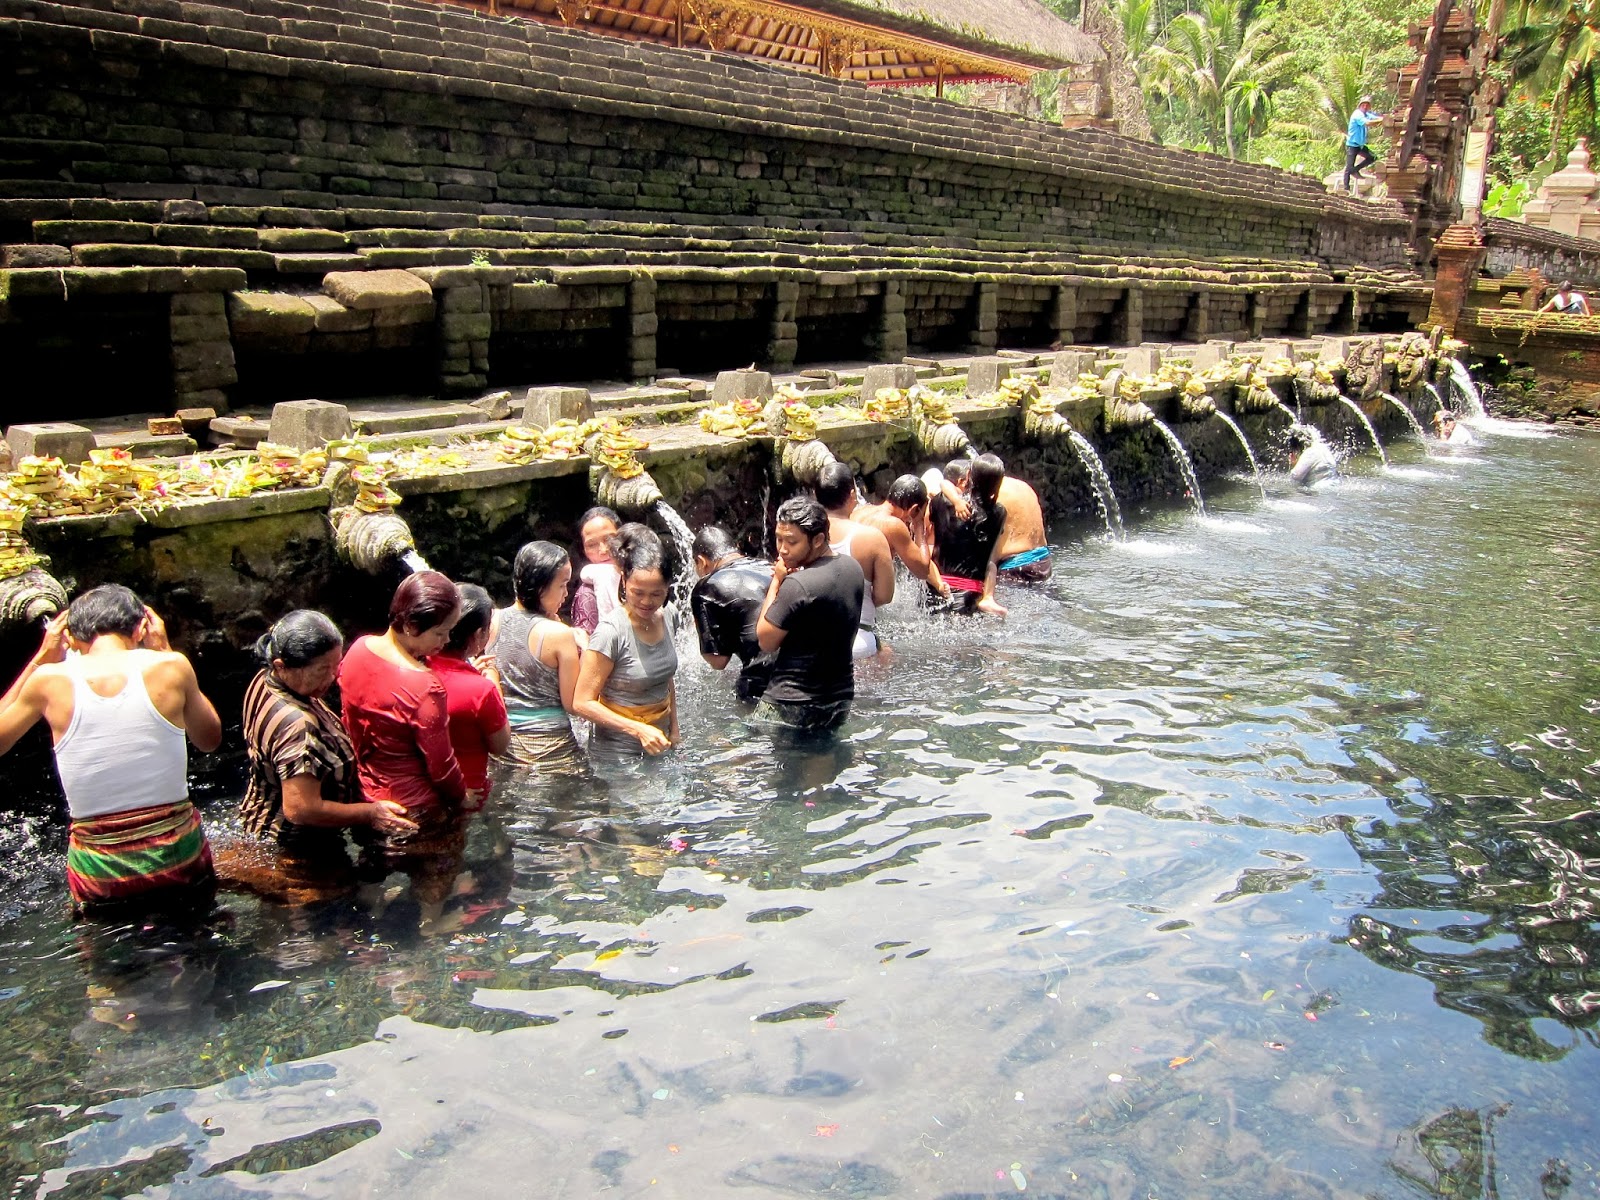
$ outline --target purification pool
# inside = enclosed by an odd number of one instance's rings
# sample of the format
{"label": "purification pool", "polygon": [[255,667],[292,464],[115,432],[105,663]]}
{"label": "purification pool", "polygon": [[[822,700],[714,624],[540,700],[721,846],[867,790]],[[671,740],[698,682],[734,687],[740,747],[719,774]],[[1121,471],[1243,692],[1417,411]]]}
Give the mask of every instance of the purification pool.
{"label": "purification pool", "polygon": [[[1495,425],[1474,452],[1429,458],[1414,440],[1392,445],[1390,470],[1363,454],[1337,486],[1309,495],[1214,483],[1205,507],[1130,511],[1125,542],[1063,526],[1051,584],[1005,594],[1010,620],[933,624],[892,608],[884,622],[894,661],[862,673],[856,710],[837,743],[797,750],[746,730],[723,679],[693,661],[680,676],[685,748],[660,770],[599,797],[523,789],[501,795],[473,838],[449,921],[425,934],[403,895],[380,915],[342,906],[290,911],[235,896],[202,932],[76,926],[63,917],[61,822],[33,805],[4,820],[0,878],[0,1193],[6,1196],[761,1197],[1573,1197],[1600,1194],[1600,929],[1597,925],[1600,643],[1600,439]],[[220,830],[240,786],[237,757],[200,768],[208,818]]]}

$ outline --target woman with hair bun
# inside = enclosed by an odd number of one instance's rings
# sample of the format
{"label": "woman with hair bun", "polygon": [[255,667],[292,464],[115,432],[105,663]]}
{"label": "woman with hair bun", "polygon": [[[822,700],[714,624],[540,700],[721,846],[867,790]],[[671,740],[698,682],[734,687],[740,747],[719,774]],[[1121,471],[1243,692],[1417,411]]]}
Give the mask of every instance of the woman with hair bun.
{"label": "woman with hair bun", "polygon": [[658,755],[676,743],[679,737],[674,682],[678,661],[672,637],[673,611],[668,602],[668,584],[659,537],[642,524],[628,523],[610,539],[608,550],[621,578],[621,606],[601,620],[584,651],[573,710],[596,726],[589,747],[592,758],[617,762],[638,761],[642,755]]}
{"label": "woman with hair bun", "polygon": [[254,646],[260,669],[247,688],[243,704],[243,728],[249,759],[249,779],[239,819],[245,831],[277,846],[277,865],[264,880],[257,865],[219,845],[220,873],[234,882],[290,900],[327,897],[329,887],[354,886],[342,830],[352,828],[402,835],[417,829],[402,805],[391,799],[366,800],[360,788],[354,751],[344,725],[325,699],[338,674],[344,641],[332,621],[319,611],[297,610],[285,615]]}
{"label": "woman with hair bun", "polygon": [[369,800],[390,800],[402,806],[425,829],[459,806],[465,797],[465,783],[449,737],[447,697],[444,686],[424,660],[444,648],[461,610],[457,586],[440,572],[424,571],[407,576],[394,593],[386,633],[358,638],[345,655],[338,672],[344,719],[358,762],[361,789]]}
{"label": "woman with hair bun", "polygon": [[571,722],[583,654],[576,632],[558,618],[574,571],[567,550],[549,541],[533,541],[520,547],[512,571],[515,604],[496,613],[498,629],[492,648],[499,668],[511,730],[510,757],[517,763],[552,770],[577,771],[583,763]]}

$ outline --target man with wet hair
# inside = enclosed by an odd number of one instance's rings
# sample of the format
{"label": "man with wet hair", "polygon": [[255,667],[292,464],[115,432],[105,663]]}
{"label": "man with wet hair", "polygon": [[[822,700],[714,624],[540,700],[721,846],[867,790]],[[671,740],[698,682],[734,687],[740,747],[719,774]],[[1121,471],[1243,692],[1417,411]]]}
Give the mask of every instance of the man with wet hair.
{"label": "man with wet hair", "polygon": [[828,514],[830,526],[829,540],[834,553],[853,557],[860,566],[868,585],[853,649],[856,658],[871,657],[882,648],[876,632],[876,609],[893,601],[895,588],[893,560],[888,539],[878,529],[851,519],[859,500],[854,474],[843,463],[831,462],[821,470],[815,490],[817,498]]}
{"label": "man with wet hair", "polygon": [[961,461],[950,463],[946,474],[961,481],[953,497],[949,485],[930,499],[929,516],[933,531],[933,554],[943,579],[956,595],[953,610],[966,613],[980,612],[1003,617],[1008,611],[994,599],[999,542],[1007,514],[998,497],[1004,474],[1003,462],[993,454],[983,454],[971,462]]}
{"label": "man with wet hair", "polygon": [[223,731],[215,707],[201,691],[189,660],[171,649],[162,619],[126,587],[105,584],[84,594],[48,624],[40,647],[0,703],[0,755],[10,750],[27,730],[43,719],[52,732],[57,767],[71,817],[67,857],[67,884],[76,906],[84,912],[121,912],[129,906],[173,908],[209,905],[215,885],[211,853],[197,812],[188,797],[186,739],[206,753],[219,747]]}
{"label": "man with wet hair", "polygon": [[1320,482],[1338,476],[1337,463],[1327,445],[1305,426],[1295,426],[1290,429],[1286,437],[1286,445],[1289,455],[1290,479],[1296,486],[1308,489]]}
{"label": "man with wet hair", "polygon": [[857,505],[850,515],[851,519],[875,529],[884,535],[892,555],[904,563],[914,578],[925,583],[936,596],[947,597],[949,592],[925,548],[928,491],[921,478],[907,473],[897,478],[889,488],[884,503],[876,505]]}
{"label": "man with wet hair", "polygon": [[866,578],[855,558],[835,552],[829,544],[830,518],[821,503],[807,497],[794,497],[780,505],[776,517],[777,563],[758,619],[757,634],[761,650],[777,655],[770,681],[756,714],[785,727],[810,732],[833,731],[846,719],[854,692],[853,645],[867,589]]}
{"label": "man with wet hair", "polygon": [[728,531],[714,524],[700,529],[693,540],[692,556],[697,579],[689,599],[702,657],[713,670],[722,671],[734,657],[742,664],[735,691],[739,699],[752,702],[759,699],[766,687],[775,659],[761,650],[757,633],[758,618],[771,582],[772,566],[766,562],[742,556]]}

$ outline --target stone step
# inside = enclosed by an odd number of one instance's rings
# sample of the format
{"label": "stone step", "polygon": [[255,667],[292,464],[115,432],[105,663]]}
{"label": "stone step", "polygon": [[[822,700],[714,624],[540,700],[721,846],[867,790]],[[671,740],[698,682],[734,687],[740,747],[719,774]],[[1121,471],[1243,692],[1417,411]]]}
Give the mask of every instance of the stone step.
{"label": "stone step", "polygon": [[394,410],[351,409],[349,416],[358,436],[365,434],[382,435],[448,428],[482,422],[483,412],[466,404],[431,404]]}

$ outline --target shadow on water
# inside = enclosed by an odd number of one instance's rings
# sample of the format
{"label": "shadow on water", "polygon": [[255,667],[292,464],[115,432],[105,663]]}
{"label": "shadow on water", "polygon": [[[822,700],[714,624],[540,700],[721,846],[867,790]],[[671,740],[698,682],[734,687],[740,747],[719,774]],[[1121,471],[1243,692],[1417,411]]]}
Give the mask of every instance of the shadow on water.
{"label": "shadow on water", "polygon": [[[1593,1193],[1595,952],[1596,585],[1590,479],[1600,444],[1491,439],[1471,463],[1396,447],[1397,474],[1354,462],[1338,486],[1311,495],[1214,484],[1206,518],[1173,506],[1131,514],[1126,541],[1058,529],[1055,578],[1008,594],[1008,622],[920,618],[903,599],[881,615],[892,658],[862,670],[854,714],[838,738],[793,746],[757,731],[686,645],[679,683],[685,749],[642,772],[595,781],[513,780],[472,827],[441,918],[425,924],[396,876],[379,911],[348,900],[291,910],[233,895],[196,928],[73,926],[60,912],[61,830],[43,803],[6,825],[0,968],[0,1173],[10,1195],[503,1195],[510,1179],[546,1196],[628,1192],[887,1196],[1561,1196]],[[222,830],[238,787],[237,758],[195,781],[213,829]]]}

